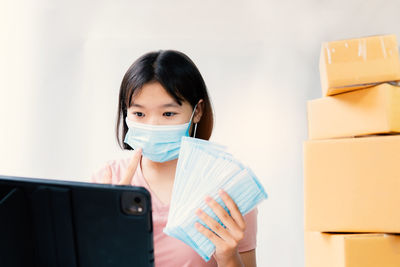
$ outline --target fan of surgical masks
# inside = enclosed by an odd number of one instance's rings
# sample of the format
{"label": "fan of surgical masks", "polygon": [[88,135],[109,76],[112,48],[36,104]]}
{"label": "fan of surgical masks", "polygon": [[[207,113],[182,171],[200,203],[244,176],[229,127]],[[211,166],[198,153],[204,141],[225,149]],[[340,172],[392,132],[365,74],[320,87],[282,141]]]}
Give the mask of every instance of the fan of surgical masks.
{"label": "fan of surgical masks", "polygon": [[183,137],[179,154],[172,196],[167,224],[164,230],[165,233],[182,241],[193,248],[206,262],[210,259],[215,250],[214,244],[206,237],[199,232],[195,227],[195,222],[198,222],[208,228],[203,221],[196,216],[195,211],[200,208],[223,226],[225,227],[208,205],[204,201],[205,196],[212,196],[228,213],[229,211],[219,195],[217,190],[222,189],[228,193],[235,202],[242,215],[246,214],[267,197],[265,190],[251,170],[247,168],[240,163],[230,154],[226,152],[224,147],[208,141],[189,137]]}

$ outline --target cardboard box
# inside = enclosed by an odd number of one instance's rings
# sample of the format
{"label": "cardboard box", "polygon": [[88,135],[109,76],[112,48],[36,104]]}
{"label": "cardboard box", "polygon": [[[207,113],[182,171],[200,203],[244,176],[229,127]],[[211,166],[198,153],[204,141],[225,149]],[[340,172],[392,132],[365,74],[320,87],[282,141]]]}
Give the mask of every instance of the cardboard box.
{"label": "cardboard box", "polygon": [[400,135],[391,135],[387,136],[381,136],[309,141],[304,142],[304,173],[305,207],[305,226],[306,230],[321,232],[369,232],[400,233]]}
{"label": "cardboard box", "polygon": [[343,137],[348,137],[373,134],[400,132],[400,87],[385,83],[380,85],[369,88],[332,96],[325,97],[309,101],[307,106],[308,110],[308,127],[310,139],[325,139]]}
{"label": "cardboard box", "polygon": [[396,267],[400,266],[400,235],[376,234],[332,234],[313,232],[305,232],[305,267]]}
{"label": "cardboard box", "polygon": [[328,42],[322,44],[320,59],[320,73],[323,96],[327,96],[350,91],[361,88],[363,88],[383,82],[400,80],[400,64],[397,43],[395,35],[386,35],[382,36],[375,36],[363,38],[347,40]]}

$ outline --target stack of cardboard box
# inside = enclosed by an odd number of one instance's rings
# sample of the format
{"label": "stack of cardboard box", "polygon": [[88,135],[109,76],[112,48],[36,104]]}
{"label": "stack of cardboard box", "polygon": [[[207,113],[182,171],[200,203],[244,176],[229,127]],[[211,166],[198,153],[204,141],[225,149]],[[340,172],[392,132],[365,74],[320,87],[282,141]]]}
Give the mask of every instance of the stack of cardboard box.
{"label": "stack of cardboard box", "polygon": [[400,267],[400,223],[400,88],[398,84],[400,77],[400,64],[396,36],[386,35],[324,43],[321,50],[320,69],[323,97],[308,102],[309,140],[304,143],[305,237],[305,253],[306,267]]}

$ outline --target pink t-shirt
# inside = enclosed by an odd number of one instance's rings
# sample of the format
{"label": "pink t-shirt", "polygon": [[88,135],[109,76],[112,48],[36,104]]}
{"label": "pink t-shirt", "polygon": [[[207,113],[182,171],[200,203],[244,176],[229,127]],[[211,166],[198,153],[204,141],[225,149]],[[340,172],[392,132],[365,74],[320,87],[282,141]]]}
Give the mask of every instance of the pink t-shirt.
{"label": "pink t-shirt", "polygon": [[[140,164],[139,164],[132,180],[132,185],[146,188],[151,193],[152,207],[154,245],[155,267],[205,267],[218,266],[213,256],[207,263],[189,246],[177,239],[164,234],[163,229],[166,225],[169,211],[169,204],[165,204],[158,199],[149,186],[142,172]],[[255,249],[256,245],[257,221],[257,209],[255,209],[244,216],[246,223],[245,238],[239,243],[238,251],[243,252]],[[124,174],[129,163],[130,159],[127,159],[110,161],[108,164],[111,168],[112,174],[112,183],[117,184]],[[92,182],[100,182],[106,170],[107,165],[92,176]]]}

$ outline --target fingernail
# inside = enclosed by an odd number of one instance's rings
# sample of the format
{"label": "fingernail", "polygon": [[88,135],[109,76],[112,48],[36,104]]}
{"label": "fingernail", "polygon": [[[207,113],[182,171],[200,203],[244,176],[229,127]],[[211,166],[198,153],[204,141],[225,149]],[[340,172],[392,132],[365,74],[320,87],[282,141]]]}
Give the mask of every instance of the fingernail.
{"label": "fingernail", "polygon": [[202,210],[201,209],[197,209],[196,212],[197,215],[201,215],[202,214]]}
{"label": "fingernail", "polygon": [[210,196],[206,196],[205,198],[205,202],[209,203],[210,202],[212,198]]}
{"label": "fingernail", "polygon": [[225,191],[221,189],[219,189],[218,193],[221,195],[225,195]]}

